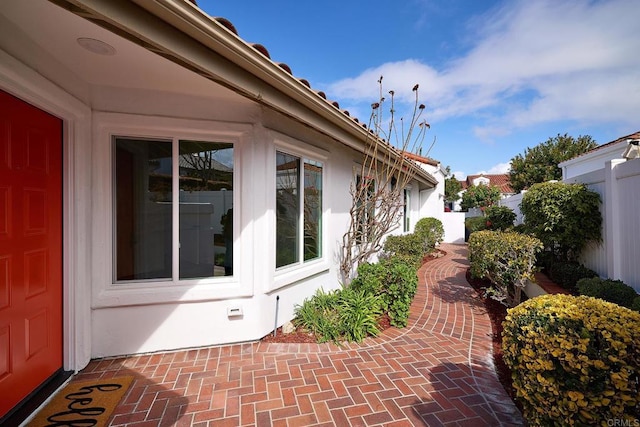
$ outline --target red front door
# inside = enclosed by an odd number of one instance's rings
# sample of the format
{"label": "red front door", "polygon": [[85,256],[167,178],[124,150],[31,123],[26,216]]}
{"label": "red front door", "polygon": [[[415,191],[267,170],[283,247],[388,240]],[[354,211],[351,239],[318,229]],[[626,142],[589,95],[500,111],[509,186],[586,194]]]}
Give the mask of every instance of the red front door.
{"label": "red front door", "polygon": [[4,415],[62,366],[62,121],[0,90],[0,397],[0,418]]}

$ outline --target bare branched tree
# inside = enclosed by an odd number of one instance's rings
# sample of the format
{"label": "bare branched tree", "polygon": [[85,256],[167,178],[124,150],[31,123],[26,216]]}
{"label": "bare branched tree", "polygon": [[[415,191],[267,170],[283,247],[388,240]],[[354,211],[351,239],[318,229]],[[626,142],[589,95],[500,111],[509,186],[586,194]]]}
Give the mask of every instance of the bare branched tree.
{"label": "bare branched tree", "polygon": [[382,248],[383,239],[399,225],[403,208],[403,190],[416,175],[416,166],[404,153],[415,153],[420,150],[427,131],[430,126],[422,117],[425,107],[419,100],[417,83],[413,88],[414,98],[413,112],[408,123],[402,118],[396,121],[395,98],[395,91],[389,91],[389,115],[385,116],[385,97],[383,93],[382,76],[378,81],[380,93],[379,101],[373,104],[369,124],[370,131],[365,143],[364,156],[355,180],[351,185],[350,191],[352,199],[349,228],[343,236],[340,268],[343,284],[348,284],[359,265],[367,261]]}

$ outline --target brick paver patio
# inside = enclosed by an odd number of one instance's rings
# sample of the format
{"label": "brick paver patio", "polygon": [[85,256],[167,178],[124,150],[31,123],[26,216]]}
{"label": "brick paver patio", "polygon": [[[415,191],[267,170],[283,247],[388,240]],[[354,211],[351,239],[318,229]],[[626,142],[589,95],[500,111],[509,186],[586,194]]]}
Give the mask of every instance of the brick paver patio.
{"label": "brick paver patio", "polygon": [[474,293],[465,280],[467,250],[465,245],[445,245],[441,247],[448,255],[423,265],[419,272],[419,289],[412,307],[409,326],[401,330],[392,328],[375,338],[340,348],[332,344],[281,344],[249,343],[92,361],[74,380],[134,374],[136,380],[112,417],[112,426],[376,426],[519,426],[523,425],[521,416],[497,379],[492,363],[491,326],[481,302],[473,297]]}

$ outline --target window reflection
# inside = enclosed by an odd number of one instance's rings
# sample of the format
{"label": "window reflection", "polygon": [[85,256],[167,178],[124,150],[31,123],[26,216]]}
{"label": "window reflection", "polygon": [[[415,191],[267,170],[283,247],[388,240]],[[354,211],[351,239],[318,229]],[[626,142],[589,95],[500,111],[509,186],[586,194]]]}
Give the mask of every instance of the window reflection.
{"label": "window reflection", "polygon": [[[233,275],[233,249],[234,227],[233,218],[234,178],[233,144],[198,141],[174,141],[152,140],[115,137],[115,189],[114,196],[116,208],[114,213],[115,239],[115,277],[116,281],[174,279],[174,273],[181,279],[201,278]],[[174,179],[178,184],[178,218],[173,218],[173,208],[176,202],[173,198]],[[177,274],[173,270],[174,248],[179,249],[175,257],[179,267]],[[178,242],[173,242],[174,225],[178,227]],[[173,155],[173,145],[177,144],[177,160]],[[175,179],[176,170],[179,176]]]}
{"label": "window reflection", "polygon": [[233,144],[195,141],[179,141],[179,187],[180,191],[179,202],[179,237],[180,241],[179,270],[181,279],[196,278],[215,276],[229,276],[233,273]]}
{"label": "window reflection", "polygon": [[172,230],[171,207],[172,198],[171,141],[160,141],[117,138],[115,144],[115,200],[116,258],[115,275],[118,280],[168,279],[172,278],[172,263],[171,259],[172,245]]}

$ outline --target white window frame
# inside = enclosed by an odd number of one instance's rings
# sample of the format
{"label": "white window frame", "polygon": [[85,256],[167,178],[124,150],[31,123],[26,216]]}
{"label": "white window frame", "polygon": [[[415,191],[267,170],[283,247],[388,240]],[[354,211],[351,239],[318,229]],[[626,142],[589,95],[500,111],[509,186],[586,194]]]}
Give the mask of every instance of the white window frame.
{"label": "white window frame", "polygon": [[[218,122],[132,115],[115,113],[94,113],[93,141],[94,161],[93,176],[95,193],[93,217],[93,234],[100,245],[94,245],[93,262],[93,307],[107,307],[189,301],[200,301],[224,299],[254,295],[252,281],[242,279],[251,274],[252,252],[248,243],[237,244],[242,237],[243,225],[249,222],[246,211],[240,207],[250,202],[247,190],[242,188],[245,171],[243,159],[246,134],[251,130],[250,126]],[[196,140],[233,143],[234,149],[234,207],[234,243],[234,275],[192,279],[179,279],[177,267],[178,205],[173,206],[173,251],[173,278],[116,282],[113,270],[115,259],[114,245],[115,241],[114,206],[113,201],[115,196],[113,146],[114,137],[172,140],[174,148],[179,140]],[[178,157],[174,154],[172,161],[178,163]],[[174,188],[174,200],[179,189]]]}
{"label": "white window frame", "polygon": [[[328,175],[330,169],[328,164],[329,152],[318,148],[310,146],[292,138],[273,131],[274,141],[269,162],[269,168],[271,177],[269,181],[269,204],[272,218],[270,220],[272,231],[270,235],[270,247],[273,251],[270,262],[273,279],[268,289],[269,291],[278,289],[317,274],[330,270],[328,241],[329,229],[329,213],[327,190]],[[321,242],[322,254],[319,258],[304,261],[303,252],[298,262],[288,265],[276,268],[276,247],[275,234],[277,229],[276,224],[276,160],[277,152],[285,153],[297,157],[301,160],[302,174],[305,159],[322,163],[323,167],[322,178],[322,200],[321,227],[322,231]],[[298,245],[303,246],[303,239]],[[300,196],[302,204],[303,195]],[[305,183],[301,182],[302,188]]]}

